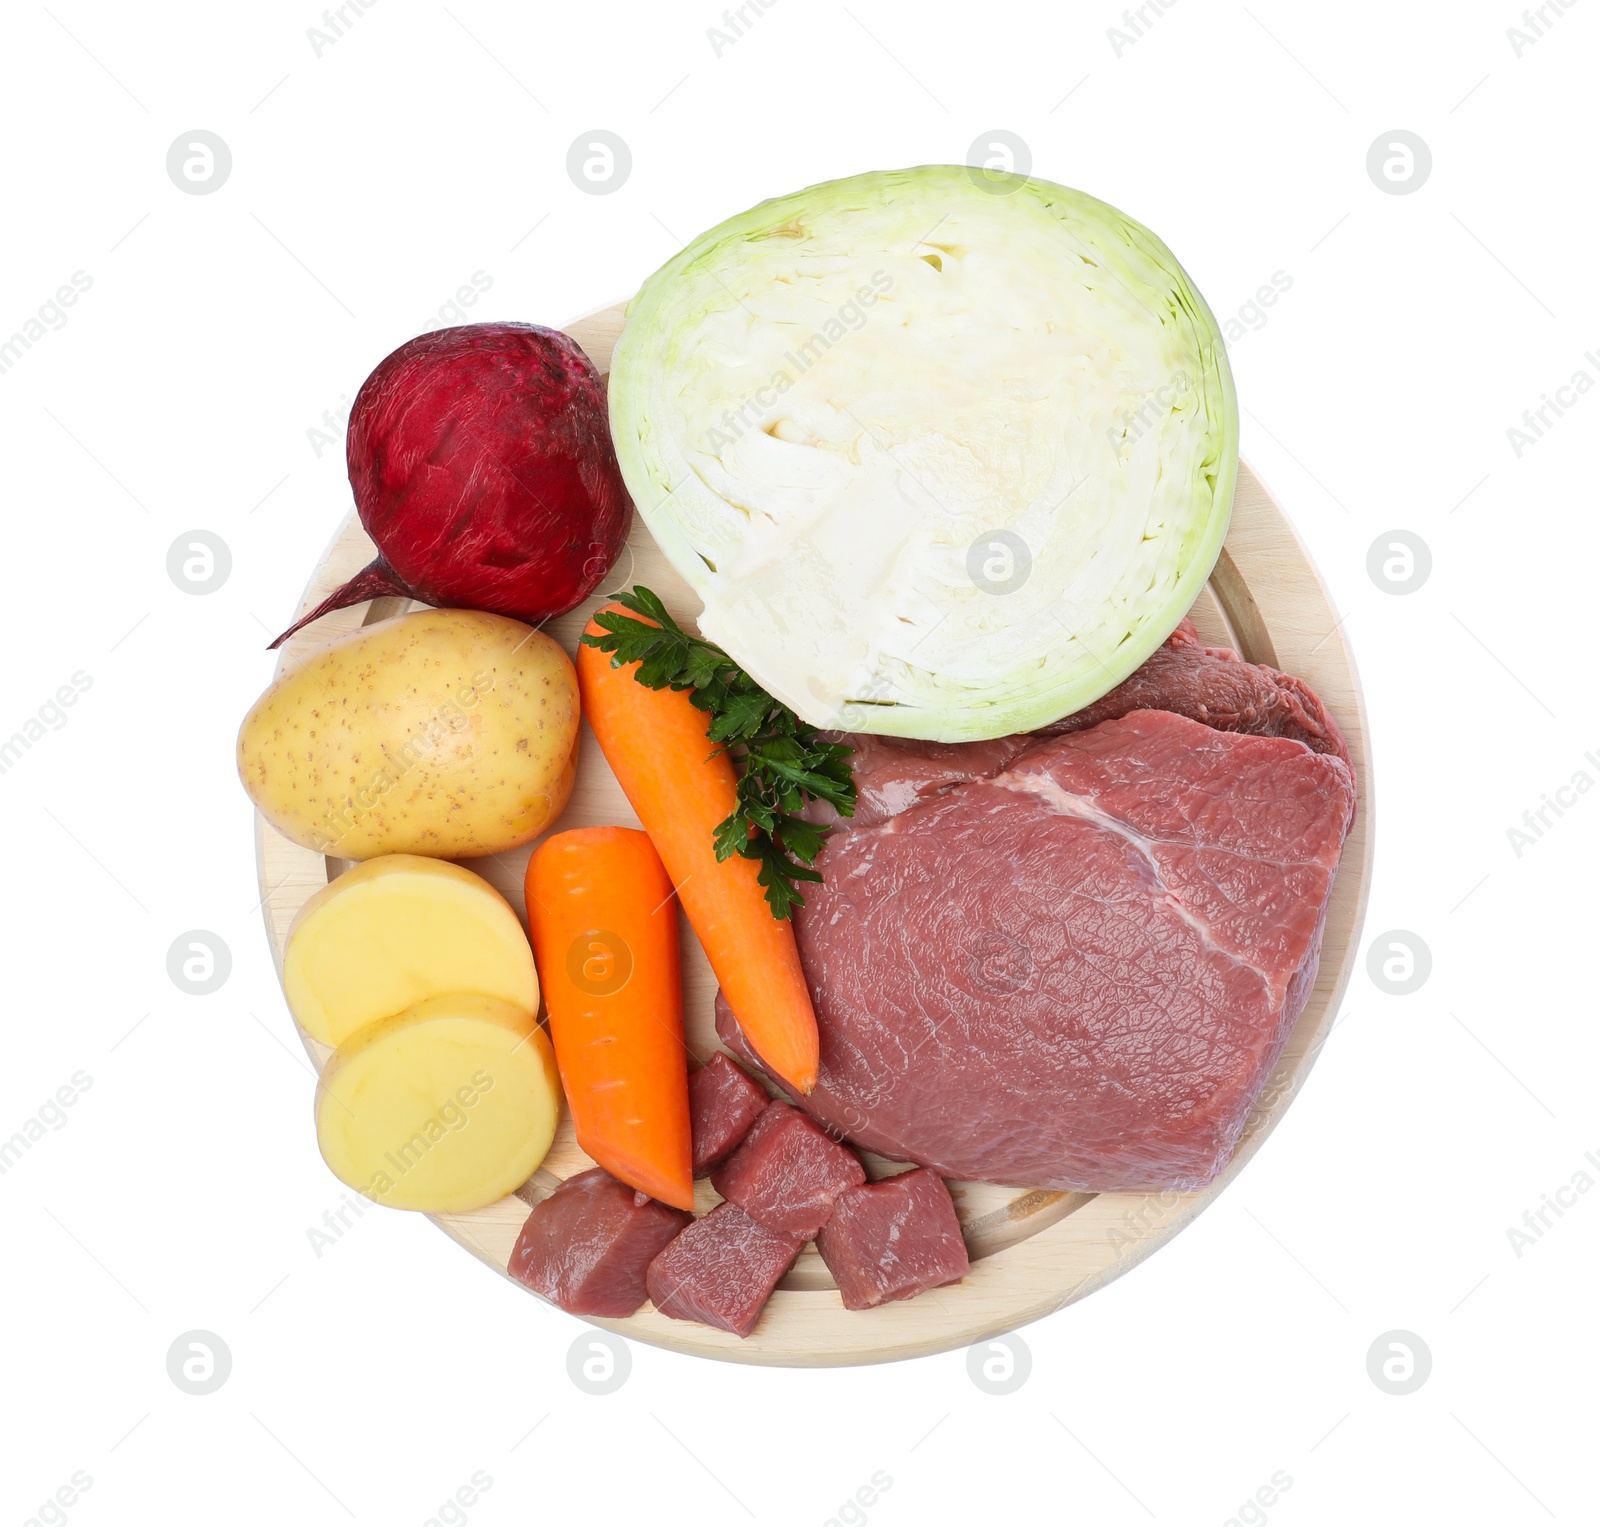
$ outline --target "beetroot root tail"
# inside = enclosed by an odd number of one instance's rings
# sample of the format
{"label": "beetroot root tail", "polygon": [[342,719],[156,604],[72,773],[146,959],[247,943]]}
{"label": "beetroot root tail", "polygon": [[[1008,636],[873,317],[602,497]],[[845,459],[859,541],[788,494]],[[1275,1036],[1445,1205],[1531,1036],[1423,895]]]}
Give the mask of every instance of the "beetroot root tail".
{"label": "beetroot root tail", "polygon": [[380,556],[292,625],[269,644],[268,650],[274,650],[305,626],[334,611],[376,598],[390,596],[412,598],[417,597],[402,584],[384,559]]}

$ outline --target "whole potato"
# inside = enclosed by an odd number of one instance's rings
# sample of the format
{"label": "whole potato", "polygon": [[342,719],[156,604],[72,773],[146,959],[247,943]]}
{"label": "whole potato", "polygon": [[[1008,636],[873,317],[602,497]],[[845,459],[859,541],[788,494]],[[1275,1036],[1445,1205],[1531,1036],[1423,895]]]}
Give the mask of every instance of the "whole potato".
{"label": "whole potato", "polygon": [[330,641],[272,684],[244,719],[238,742],[239,777],[259,810],[285,837],[317,852],[355,860],[399,852],[455,859],[500,853],[531,841],[555,820],[569,799],[575,774],[580,702],[573,664],[557,642],[520,621],[482,612],[428,609],[404,615]]}

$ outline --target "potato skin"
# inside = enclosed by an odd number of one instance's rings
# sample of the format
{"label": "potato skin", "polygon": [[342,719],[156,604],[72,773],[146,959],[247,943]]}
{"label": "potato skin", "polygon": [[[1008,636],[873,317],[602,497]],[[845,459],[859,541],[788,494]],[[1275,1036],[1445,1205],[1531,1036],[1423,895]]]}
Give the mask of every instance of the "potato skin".
{"label": "potato skin", "polygon": [[244,720],[238,740],[238,768],[245,790],[268,821],[289,840],[326,855],[359,860],[396,852],[457,859],[505,852],[538,836],[564,810],[575,775],[580,700],[572,661],[554,640],[520,621],[482,612],[428,609],[410,613],[326,642],[268,688]]}

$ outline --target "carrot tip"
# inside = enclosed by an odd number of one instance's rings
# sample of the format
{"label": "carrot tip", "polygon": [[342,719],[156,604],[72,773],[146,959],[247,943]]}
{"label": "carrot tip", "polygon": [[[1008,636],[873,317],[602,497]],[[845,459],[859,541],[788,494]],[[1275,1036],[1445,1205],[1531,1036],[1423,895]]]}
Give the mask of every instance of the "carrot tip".
{"label": "carrot tip", "polygon": [[674,1180],[635,1158],[625,1160],[602,1142],[586,1139],[581,1130],[578,1134],[578,1144],[600,1166],[620,1182],[636,1191],[644,1193],[664,1204],[690,1212],[695,1208],[692,1179]]}

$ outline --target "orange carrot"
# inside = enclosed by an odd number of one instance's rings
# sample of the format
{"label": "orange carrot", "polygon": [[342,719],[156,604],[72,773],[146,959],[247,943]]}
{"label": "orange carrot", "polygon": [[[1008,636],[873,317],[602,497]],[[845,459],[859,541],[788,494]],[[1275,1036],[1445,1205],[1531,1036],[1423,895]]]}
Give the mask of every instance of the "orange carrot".
{"label": "orange carrot", "polygon": [[[693,705],[687,693],[646,688],[632,678],[637,663],[614,669],[607,653],[580,644],[576,661],[583,709],[604,754],[662,860],[724,992],[758,1057],[788,1085],[805,1094],[815,1087],[818,1063],[818,1028],[790,923],[775,918],[758,883],[759,864],[740,855],[718,862],[713,843],[714,828],[737,808],[737,782],[732,761],[709,740],[710,716]],[[592,619],[587,634],[604,634]]]}
{"label": "orange carrot", "polygon": [[617,1179],[674,1207],[693,1210],[690,1122],[676,908],[671,882],[647,834],[617,826],[566,831],[547,839],[529,859],[525,885],[530,928],[557,1061],[581,1148]]}

